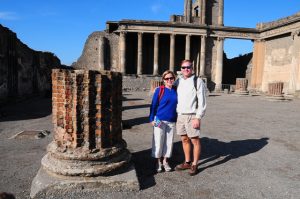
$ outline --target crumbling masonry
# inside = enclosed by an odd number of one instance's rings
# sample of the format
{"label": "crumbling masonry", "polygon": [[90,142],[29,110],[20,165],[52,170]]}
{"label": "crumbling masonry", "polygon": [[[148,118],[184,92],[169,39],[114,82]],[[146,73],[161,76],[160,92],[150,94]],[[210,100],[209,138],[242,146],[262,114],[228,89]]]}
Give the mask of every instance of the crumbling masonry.
{"label": "crumbling masonry", "polygon": [[253,55],[251,68],[247,69],[248,89],[263,92],[267,92],[269,83],[276,81],[284,82],[284,93],[295,94],[300,91],[300,40],[299,36],[300,26],[300,13],[269,23],[259,23],[256,28],[229,27],[224,25],[224,0],[216,0],[212,1],[202,0],[184,0],[184,15],[172,15],[169,22],[161,21],[127,20],[115,21],[108,21],[106,30],[102,32],[95,32],[90,35],[86,42],[82,55],[74,65],[76,68],[101,69],[107,69],[121,72],[126,75],[137,75],[141,78],[160,75],[163,71],[169,69],[173,71],[179,70],[181,60],[186,59],[190,59],[194,61],[194,66],[196,74],[207,79],[210,90],[221,90],[225,73],[223,70],[223,52],[224,40],[229,38],[250,40],[254,42],[253,47]]}

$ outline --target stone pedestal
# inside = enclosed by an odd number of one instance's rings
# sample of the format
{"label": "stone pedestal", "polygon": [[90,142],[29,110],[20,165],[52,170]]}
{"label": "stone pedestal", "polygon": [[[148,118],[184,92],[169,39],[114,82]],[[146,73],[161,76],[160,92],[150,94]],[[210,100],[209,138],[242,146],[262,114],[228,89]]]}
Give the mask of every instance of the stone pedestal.
{"label": "stone pedestal", "polygon": [[243,96],[250,94],[249,93],[248,89],[247,91],[248,84],[248,80],[245,78],[236,78],[235,93],[235,94]]}
{"label": "stone pedestal", "polygon": [[284,83],[282,82],[272,82],[274,83],[269,83],[268,86],[268,92],[267,99],[274,101],[280,101],[285,100],[284,96],[283,95],[283,89]]}
{"label": "stone pedestal", "polygon": [[[121,73],[105,71],[69,70],[56,69],[52,71],[52,107],[54,130],[54,140],[48,145],[47,154],[43,157],[41,162],[42,166],[32,183],[31,192],[31,197],[36,198],[47,198],[48,192],[53,194],[66,191],[79,185],[83,188],[88,187],[96,188],[100,186],[117,183],[111,177],[117,173],[135,172],[130,164],[131,156],[126,147],[126,143],[122,138],[122,129],[121,125],[122,115],[122,77]],[[135,175],[131,175],[130,181],[134,186],[137,191],[138,183]],[[126,182],[122,180],[123,188],[126,189]]]}

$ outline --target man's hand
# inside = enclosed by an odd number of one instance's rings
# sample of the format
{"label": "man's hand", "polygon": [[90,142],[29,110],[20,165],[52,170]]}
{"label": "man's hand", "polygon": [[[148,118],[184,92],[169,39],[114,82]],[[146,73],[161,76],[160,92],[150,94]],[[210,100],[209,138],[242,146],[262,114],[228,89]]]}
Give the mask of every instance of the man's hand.
{"label": "man's hand", "polygon": [[195,129],[199,129],[200,128],[201,120],[202,119],[195,118],[193,119],[192,120],[192,127]]}

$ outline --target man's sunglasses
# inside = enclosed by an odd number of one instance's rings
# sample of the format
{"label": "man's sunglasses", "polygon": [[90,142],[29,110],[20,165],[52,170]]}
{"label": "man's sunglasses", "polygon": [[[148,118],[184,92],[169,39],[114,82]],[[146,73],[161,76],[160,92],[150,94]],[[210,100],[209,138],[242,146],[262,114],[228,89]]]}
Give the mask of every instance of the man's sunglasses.
{"label": "man's sunglasses", "polygon": [[169,77],[171,78],[164,78],[164,80],[167,80],[165,81],[170,80],[174,80],[176,78],[172,77]]}
{"label": "man's sunglasses", "polygon": [[191,69],[193,67],[191,66],[181,66],[181,69]]}

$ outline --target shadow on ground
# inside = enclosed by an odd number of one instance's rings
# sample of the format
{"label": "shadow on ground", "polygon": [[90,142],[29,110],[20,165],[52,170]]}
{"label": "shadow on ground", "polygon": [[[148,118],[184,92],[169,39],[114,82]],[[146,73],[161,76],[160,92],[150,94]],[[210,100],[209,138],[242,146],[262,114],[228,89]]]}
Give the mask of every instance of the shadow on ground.
{"label": "shadow on ground", "polygon": [[12,103],[0,107],[0,122],[7,121],[15,121],[22,120],[35,119],[47,116],[51,114],[52,112],[52,105],[51,98],[42,98],[38,97],[36,98],[28,99],[20,102]]}
{"label": "shadow on ground", "polygon": [[[205,137],[201,139],[202,150],[200,163],[198,167],[200,172],[201,172],[208,168],[223,164],[232,159],[235,159],[258,151],[268,144],[268,138],[251,139],[243,140],[239,140],[228,142],[224,142],[211,138]],[[151,157],[151,148],[140,152],[133,153],[133,161],[135,165],[136,170],[141,190],[146,189],[155,185],[155,181],[154,176],[156,174],[156,170],[155,159]],[[170,161],[170,165],[174,168],[178,164],[182,163],[184,160],[184,156],[182,148],[181,142],[176,142],[173,146],[173,155]],[[205,164],[207,166],[202,166]]]}
{"label": "shadow on ground", "polygon": [[134,118],[132,119],[122,120],[122,122],[123,130],[127,129],[131,129],[133,126],[138,125],[149,123],[149,117],[142,117],[138,118]]}
{"label": "shadow on ground", "polygon": [[128,106],[123,106],[122,109],[123,110],[137,109],[144,108],[149,108],[150,106],[150,104],[142,104],[144,105],[140,105]]}

